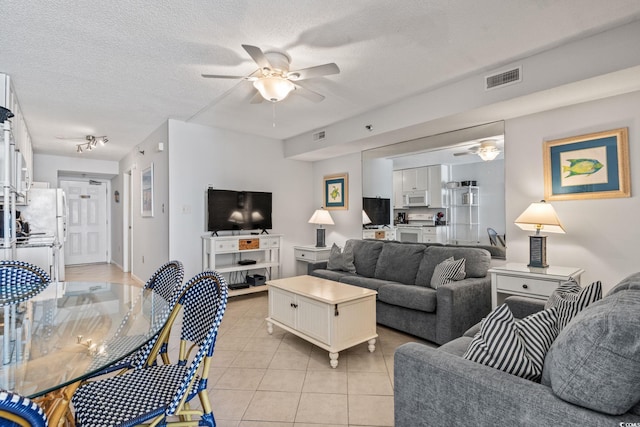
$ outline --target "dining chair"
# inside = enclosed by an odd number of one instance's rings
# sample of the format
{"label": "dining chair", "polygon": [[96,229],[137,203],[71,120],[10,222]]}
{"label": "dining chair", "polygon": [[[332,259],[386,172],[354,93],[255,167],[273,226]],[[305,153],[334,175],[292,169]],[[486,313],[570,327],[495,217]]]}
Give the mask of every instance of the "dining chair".
{"label": "dining chair", "polygon": [[49,275],[39,267],[26,262],[15,260],[1,260],[0,265],[0,304],[3,308],[0,335],[2,339],[2,364],[8,364],[12,360],[22,360],[22,326],[23,317],[17,307],[23,302],[33,297],[45,289],[51,282]]}
{"label": "dining chair", "polygon": [[[177,364],[162,365],[154,364],[154,352],[150,356],[149,362],[139,369],[130,370],[124,374],[90,382],[80,387],[73,396],[72,403],[75,410],[76,425],[97,427],[108,426],[132,426],[145,422],[154,425],[174,424],[167,419],[180,418],[175,423],[182,426],[193,425],[215,426],[215,420],[207,392],[208,373],[214,351],[218,331],[227,303],[228,287],[224,277],[217,272],[206,271],[198,274],[188,281],[173,311],[183,310],[179,357]],[[202,410],[192,410],[188,402],[198,395]],[[198,416],[198,420],[192,420],[192,416]]]}
{"label": "dining chair", "polygon": [[49,425],[45,413],[41,407],[27,398],[7,390],[0,390],[0,426],[12,427],[16,426],[23,427],[45,427]]}
{"label": "dining chair", "polygon": [[49,275],[43,270],[36,266],[26,262],[15,260],[2,260],[0,263],[0,305],[2,306],[20,303],[29,299],[36,295],[46,288],[51,281]]}
{"label": "dining chair", "polygon": [[489,237],[490,243],[493,246],[499,246],[498,244],[499,242],[501,247],[506,247],[505,241],[504,240],[493,228],[489,227],[488,226],[487,231]]}
{"label": "dining chair", "polygon": [[[184,267],[181,261],[172,260],[159,267],[145,283],[144,288],[154,290],[151,300],[152,305],[157,305],[157,310],[152,306],[152,328],[159,329],[164,325],[171,313],[184,289]],[[155,343],[160,336],[157,334],[139,349],[139,350],[99,371],[94,376],[102,375],[107,373],[140,367],[145,363]],[[143,336],[139,335],[133,336],[125,336],[123,330],[132,312],[128,312],[111,341],[107,342],[107,346],[113,348],[118,346],[119,342],[126,340],[144,340]],[[164,360],[168,360],[166,355],[167,349],[164,345],[158,353]],[[159,304],[158,297],[169,304]],[[99,357],[95,361],[96,365],[100,363]]]}

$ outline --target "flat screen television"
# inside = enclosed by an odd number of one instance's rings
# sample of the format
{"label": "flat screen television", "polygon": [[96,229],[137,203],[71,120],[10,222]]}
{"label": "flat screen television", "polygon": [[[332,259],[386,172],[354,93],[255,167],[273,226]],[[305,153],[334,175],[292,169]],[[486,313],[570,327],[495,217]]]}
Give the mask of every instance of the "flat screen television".
{"label": "flat screen television", "polygon": [[383,226],[391,224],[390,198],[383,198],[363,197],[363,209],[372,222],[367,226]]}
{"label": "flat screen television", "polygon": [[228,190],[208,189],[207,194],[207,230],[213,232],[235,230],[267,230],[272,228],[272,193],[268,192],[237,191]]}

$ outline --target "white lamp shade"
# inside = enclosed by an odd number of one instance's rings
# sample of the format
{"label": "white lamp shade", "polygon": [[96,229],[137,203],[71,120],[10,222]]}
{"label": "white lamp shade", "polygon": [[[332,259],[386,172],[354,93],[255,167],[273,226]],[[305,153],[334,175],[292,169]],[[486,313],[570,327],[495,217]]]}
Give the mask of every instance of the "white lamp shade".
{"label": "white lamp shade", "polygon": [[527,231],[541,231],[555,233],[566,233],[552,205],[549,204],[544,201],[532,203],[515,221],[515,224],[520,228]]}
{"label": "white lamp shade", "polygon": [[286,98],[291,91],[295,89],[295,85],[290,81],[281,77],[271,76],[273,77],[263,77],[253,82],[254,87],[258,90],[264,99],[273,102],[277,102]]}
{"label": "white lamp shade", "polygon": [[310,219],[309,219],[308,223],[322,225],[334,225],[334,222],[328,211],[321,209],[317,209],[314,213]]}
{"label": "white lamp shade", "polygon": [[367,214],[363,209],[362,214],[362,224],[364,225],[372,223],[371,219],[370,219]]}

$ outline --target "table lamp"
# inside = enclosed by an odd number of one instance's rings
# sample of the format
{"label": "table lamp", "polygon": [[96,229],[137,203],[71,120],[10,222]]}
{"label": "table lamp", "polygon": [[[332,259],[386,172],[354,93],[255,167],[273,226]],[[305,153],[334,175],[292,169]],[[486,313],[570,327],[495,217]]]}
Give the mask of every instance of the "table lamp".
{"label": "table lamp", "polygon": [[362,223],[364,228],[367,225],[372,223],[371,219],[370,218],[364,210],[362,210]]}
{"label": "table lamp", "polygon": [[326,247],[325,242],[325,230],[322,225],[334,225],[334,222],[330,215],[328,211],[327,211],[322,208],[317,209],[307,223],[316,224],[320,226],[317,230],[317,238],[316,247]]}
{"label": "table lamp", "polygon": [[515,220],[515,224],[521,229],[529,231],[536,231],[535,235],[529,235],[530,245],[530,257],[528,266],[544,268],[548,267],[546,260],[546,236],[539,235],[541,231],[556,233],[566,233],[552,206],[542,200],[539,202],[534,202]]}

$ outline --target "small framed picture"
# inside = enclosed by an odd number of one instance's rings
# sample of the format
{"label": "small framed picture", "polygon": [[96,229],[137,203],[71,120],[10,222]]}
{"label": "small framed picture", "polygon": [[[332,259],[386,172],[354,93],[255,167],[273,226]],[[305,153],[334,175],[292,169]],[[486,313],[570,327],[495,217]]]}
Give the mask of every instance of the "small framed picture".
{"label": "small framed picture", "polygon": [[342,173],[323,177],[323,207],[328,210],[348,210],[348,173]]}
{"label": "small framed picture", "polygon": [[142,217],[154,217],[153,202],[153,189],[154,181],[153,166],[152,162],[151,165],[143,170],[141,174],[141,213]]}
{"label": "small framed picture", "polygon": [[544,152],[543,150],[545,200],[549,201],[558,200],[564,200],[630,197],[630,176],[628,152],[628,127],[544,142]]}

